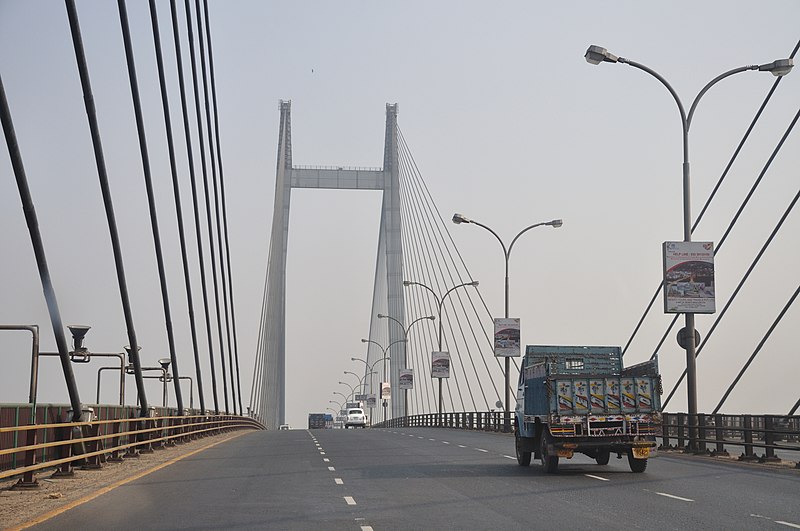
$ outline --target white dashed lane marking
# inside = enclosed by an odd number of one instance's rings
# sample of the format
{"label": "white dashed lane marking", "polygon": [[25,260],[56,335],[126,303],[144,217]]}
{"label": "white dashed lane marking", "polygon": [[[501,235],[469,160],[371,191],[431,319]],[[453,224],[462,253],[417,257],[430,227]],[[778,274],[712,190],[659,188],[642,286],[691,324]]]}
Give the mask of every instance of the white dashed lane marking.
{"label": "white dashed lane marking", "polygon": [[488,450],[483,449],[479,448],[475,448],[475,450],[486,453],[488,453]]}
{"label": "white dashed lane marking", "polygon": [[330,462],[330,459],[328,458],[323,458],[323,461],[326,462]]}
{"label": "white dashed lane marking", "polygon": [[330,471],[335,471],[335,468],[331,466],[329,466],[328,469]]}
{"label": "white dashed lane marking", "polygon": [[695,500],[678,496],[672,495],[667,493],[657,492],[653,492],[656,494],[665,497],[681,501],[688,502],[694,502]]}
{"label": "white dashed lane marking", "polygon": [[449,445],[450,443],[446,441],[440,441],[444,444],[445,444]]}
{"label": "white dashed lane marking", "polygon": [[362,526],[360,527],[361,531],[373,531],[373,530],[372,526]]}
{"label": "white dashed lane marking", "polygon": [[775,521],[775,523],[793,528],[800,529],[800,525],[788,522],[782,521]]}
{"label": "white dashed lane marking", "polygon": [[353,497],[349,496],[345,496],[344,499],[348,505],[356,505],[356,503]]}
{"label": "white dashed lane marking", "polygon": [[337,485],[343,485],[343,480],[340,478],[335,478],[334,480]]}
{"label": "white dashed lane marking", "polygon": [[461,448],[466,448],[466,446],[464,445],[459,444],[458,447]]}
{"label": "white dashed lane marking", "polygon": [[602,481],[610,481],[610,479],[604,478],[602,477],[589,474],[585,474],[585,476],[590,478]]}
{"label": "white dashed lane marking", "polygon": [[512,460],[516,459],[515,457],[507,455],[504,455],[502,456],[508,459],[512,459]]}

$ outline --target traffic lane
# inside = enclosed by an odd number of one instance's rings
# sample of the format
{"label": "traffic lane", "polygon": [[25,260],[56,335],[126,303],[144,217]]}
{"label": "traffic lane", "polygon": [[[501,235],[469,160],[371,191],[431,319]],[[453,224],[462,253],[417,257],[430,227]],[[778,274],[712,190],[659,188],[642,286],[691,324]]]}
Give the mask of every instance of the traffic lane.
{"label": "traffic lane", "polygon": [[[508,461],[508,455],[502,453],[504,441],[514,443],[508,436],[448,430],[406,428],[402,430],[387,430],[387,434],[407,438],[420,451],[431,451],[428,463],[421,464],[409,460],[402,464],[392,462],[371,466],[372,475],[408,484],[416,495],[393,493],[390,485],[385,485],[378,499],[404,499],[408,501],[406,509],[424,507],[426,502],[459,522],[459,505],[456,498],[449,498],[443,494],[459,493],[471,501],[469,520],[461,524],[480,528],[477,506],[485,502],[492,505],[486,516],[495,523],[502,521],[505,527],[530,525],[530,510],[547,511],[549,515],[564,514],[561,525],[576,525],[575,514],[581,514],[580,522],[601,527],[619,525],[621,510],[625,515],[626,525],[651,529],[654,521],[662,523],[664,528],[696,527],[699,523],[709,527],[767,529],[779,522],[785,525],[797,524],[797,474],[793,472],[775,474],[719,463],[706,463],[695,458],[679,459],[664,457],[651,460],[646,474],[633,474],[628,470],[627,459],[613,460],[609,466],[599,466],[581,454],[561,462],[559,475],[546,475],[538,466],[524,467],[495,462],[499,457]],[[455,455],[449,460],[439,455],[442,447],[478,452],[486,463]],[[424,478],[437,485],[432,489],[411,483]],[[752,497],[747,486],[756,483],[761,493]],[[426,495],[429,490],[436,491],[439,499]],[[478,485],[472,485],[475,476],[482,478]],[[373,448],[375,454],[384,455],[382,451]],[[416,453],[407,450],[405,456]],[[498,492],[509,493],[497,497]]]}
{"label": "traffic lane", "polygon": [[219,529],[236,527],[246,529],[358,529],[352,507],[347,504],[336,487],[325,462],[309,433],[304,430],[252,432],[194,455],[118,488],[41,524],[33,529],[77,529],[89,527],[99,529]]}

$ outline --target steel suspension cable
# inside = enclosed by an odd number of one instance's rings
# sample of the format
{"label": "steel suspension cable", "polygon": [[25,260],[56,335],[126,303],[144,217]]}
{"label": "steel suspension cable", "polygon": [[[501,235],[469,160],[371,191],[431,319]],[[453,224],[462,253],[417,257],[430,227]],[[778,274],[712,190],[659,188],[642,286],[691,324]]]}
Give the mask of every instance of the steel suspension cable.
{"label": "steel suspension cable", "polygon": [[178,178],[170,109],[166,83],[160,36],[160,31],[155,0],[149,0],[154,43],[165,124],[170,168],[178,229],[185,289],[186,290],[188,314],[190,323],[191,339],[195,365],[195,372],[201,411],[206,410],[195,320],[193,298],[190,276],[185,233],[180,192]]}
{"label": "steel suspension cable", "polygon": [[227,213],[227,204],[225,190],[225,183],[221,150],[215,74],[209,17],[208,12],[208,0],[203,0],[206,25],[206,33],[208,50],[210,81],[215,129],[219,175],[220,193],[223,225],[224,245],[228,278],[228,295],[230,307],[230,322],[233,340],[233,348],[236,372],[236,384],[240,415],[242,412],[240,366],[238,352],[238,343],[235,314],[234,293],[232,279],[233,274],[231,266],[229,236]]}
{"label": "steel suspension cable", "polygon": [[[194,153],[188,108],[181,47],[181,39],[178,25],[177,0],[170,0],[170,12],[172,28],[181,103],[181,114],[183,125],[192,197],[191,207],[193,216],[200,274],[204,313],[204,321],[206,326],[207,344],[211,374],[214,411],[217,416],[220,412],[213,343],[213,338],[208,300],[208,293],[200,216],[200,202],[197,189],[197,179],[194,161]],[[192,61],[194,63],[193,35],[190,16],[187,11],[187,32]],[[196,82],[194,87],[196,93]]]}
{"label": "steel suspension cable", "polygon": [[[196,117],[204,191],[206,222],[212,266],[212,276],[214,291],[215,308],[220,352],[219,358],[221,363],[224,401],[226,413],[230,411],[228,399],[227,379],[221,319],[219,304],[219,292],[216,262],[216,254],[213,235],[213,223],[210,202],[211,202],[206,158],[205,143],[203,136],[202,112],[200,106],[200,98],[198,82],[197,60],[195,56],[194,40],[191,28],[192,24],[190,0],[185,0],[185,6],[189,39],[189,47],[191,54],[192,78],[194,90],[195,115]],[[204,47],[203,43],[201,25],[198,11],[198,40],[200,44],[200,53],[204,79],[205,77],[205,62],[203,56]],[[214,167],[213,152],[210,157]],[[207,97],[205,104],[208,110]],[[212,146],[208,146],[211,151]]]}
{"label": "steel suspension cable", "polygon": [[[692,226],[690,230],[693,233],[701,221],[732,166],[761,116],[766,106],[780,83],[783,76],[778,76],[774,81],[772,85],[735,150]],[[663,287],[663,280],[662,280],[645,309],[642,315],[637,323],[622,352],[623,357],[645,320]],[[798,41],[790,55],[790,58],[794,58],[800,47],[800,41]],[[665,335],[666,336],[669,332],[677,319],[676,317]],[[660,344],[655,350],[656,352],[660,349]]]}
{"label": "steel suspension cable", "polygon": [[[421,187],[427,197],[433,206],[432,210],[435,211],[441,223],[445,225],[440,212],[432,200],[432,196],[421,174],[400,130],[398,130],[402,144],[406,147],[410,161],[415,173],[420,176],[420,180]],[[445,231],[453,249],[469,279],[473,280],[464,260],[449,231]],[[499,400],[499,394],[484,356],[480,356],[496,394]],[[484,308],[486,315],[490,320],[492,315],[487,306],[479,290],[475,291]],[[480,328],[483,333],[486,342],[490,349],[493,348],[493,341],[486,332],[485,328],[482,325]],[[473,301],[471,295],[467,296],[476,318],[480,322],[481,318]],[[504,376],[504,369],[499,359],[495,358],[495,362]],[[516,368],[517,365],[516,360],[513,360]],[[476,344],[480,344],[476,337]],[[460,280],[464,278],[459,275]],[[451,255],[451,260],[455,261]]]}
{"label": "steel suspension cable", "polygon": [[[200,0],[195,0],[195,7],[200,55],[206,124],[206,130],[208,137],[209,154],[214,196],[214,220],[216,228],[217,246],[219,265],[219,280],[222,287],[222,297],[221,302],[224,315],[228,357],[230,371],[231,395],[233,413],[236,414],[237,408],[237,396],[234,371],[226,277],[226,270],[224,258],[221,224],[220,201],[218,180],[217,159],[214,154],[219,152],[219,146],[215,143],[212,131],[215,127],[210,112],[211,102],[206,61],[207,56],[203,26],[203,15],[200,9]],[[217,291],[215,291],[217,306],[219,312],[220,299]],[[222,335],[220,335],[221,350],[223,353],[222,340]],[[216,289],[217,277],[215,273],[214,280]],[[213,218],[209,217],[209,227]],[[222,333],[222,328],[220,323],[220,334]],[[216,264],[212,260],[212,267]]]}
{"label": "steel suspension cable", "polygon": [[[13,169],[23,212],[31,241],[43,291],[57,346],[62,369],[72,409],[72,422],[80,421],[83,409],[69,356],[69,351],[55,291],[53,287],[37,216],[24,167],[3,83],[0,75],[0,119]],[[35,412],[35,390],[30,397]]]}
{"label": "steel suspension cable", "polygon": [[717,413],[750,365],[762,348],[795,300],[800,292],[800,286],[799,284],[793,294],[783,308],[759,343],[756,348],[729,387],[714,410],[713,414]]}
{"label": "steel suspension cable", "polygon": [[[442,234],[441,228],[445,225],[440,214],[427,189],[424,190],[428,193],[424,196],[426,203],[430,204],[429,211],[438,213],[439,223],[435,225],[439,231],[439,236],[445,244],[450,260],[455,266],[455,260],[450,250],[450,246],[446,245],[446,241]],[[459,322],[459,326],[465,343],[472,367],[476,377],[482,395],[488,408],[489,405],[482,383],[481,379],[474,362],[474,359],[468,345],[469,343],[464,336],[463,328]],[[479,344],[480,344],[474,330],[471,320],[468,320],[471,332],[476,345],[480,349]],[[475,314],[476,319],[480,320],[480,317],[477,312],[472,301],[472,295],[468,293],[466,296]],[[462,294],[458,292],[457,296],[460,304],[465,315],[467,315],[466,309],[464,306]],[[413,167],[416,171],[417,181],[423,185],[425,184],[415,164],[413,164]],[[413,163],[413,158],[410,153],[404,139],[401,136],[402,143],[412,163]],[[449,232],[445,229],[444,233],[449,237],[453,248],[458,252],[457,248],[455,245]],[[491,374],[483,356],[480,357],[484,361],[484,365],[491,382]],[[456,273],[460,282],[463,282],[463,277],[456,266]],[[419,196],[423,198],[422,188],[417,184]],[[481,325],[481,328],[485,336],[485,331]],[[472,280],[471,275],[468,274],[470,280]],[[478,296],[482,298],[479,291]]]}
{"label": "steel suspension cable", "polygon": [[[698,347],[695,357],[698,357],[720,322],[737,296],[743,286],[767,249],[775,238],[780,229],[800,198],[800,189],[798,191],[786,209],[778,222],[750,265],[720,313],[716,317],[707,335],[703,341]],[[686,376],[686,371],[684,370],[662,406],[662,410],[671,399],[680,384]]]}
{"label": "steel suspension cable", "polygon": [[90,131],[97,170],[111,242],[121,300],[130,349],[129,358],[133,366],[141,417],[148,417],[149,407],[146,397],[139,353],[139,349],[132,314],[117,225],[113,207],[97,116],[81,32],[74,0],[65,0],[76,59]]}
{"label": "steel suspension cable", "polygon": [[164,267],[163,253],[157,216],[148,149],[142,113],[142,109],[138,86],[138,80],[135,65],[129,25],[125,0],[118,0],[118,7],[125,51],[128,74],[132,97],[140,151],[148,203],[150,221],[154,244],[162,299],[174,387],[179,415],[184,415],[184,410],[181,389],[179,383],[179,372],[171,316],[166,275]]}

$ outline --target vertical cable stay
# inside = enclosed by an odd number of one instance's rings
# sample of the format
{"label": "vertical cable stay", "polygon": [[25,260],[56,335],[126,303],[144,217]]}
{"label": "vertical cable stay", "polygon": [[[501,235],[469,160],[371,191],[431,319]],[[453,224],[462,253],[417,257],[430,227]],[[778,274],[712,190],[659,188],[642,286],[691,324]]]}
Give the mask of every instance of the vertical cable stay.
{"label": "vertical cable stay", "polygon": [[187,307],[190,324],[191,338],[198,392],[201,412],[206,410],[195,320],[193,298],[187,253],[187,247],[183,219],[182,204],[179,186],[169,101],[167,91],[159,25],[155,0],[149,0],[154,45],[156,56],[163,112],[164,116],[170,167],[180,246],[185,289],[187,298]]}
{"label": "vertical cable stay", "polygon": [[[204,247],[202,241],[202,235],[200,215],[200,200],[197,189],[197,179],[194,160],[194,153],[190,123],[184,74],[177,8],[177,0],[170,0],[170,10],[181,103],[181,114],[183,125],[192,198],[191,208],[194,221],[196,247],[197,246],[207,343],[211,375],[214,406],[214,411],[218,416],[220,412],[213,343],[213,338],[208,300],[208,294]],[[193,33],[190,15],[188,9],[186,13],[187,27],[187,36],[192,64],[192,70],[195,71],[195,60],[193,43]],[[202,130],[200,129],[201,154],[205,152],[202,146]],[[193,75],[195,100],[196,100],[197,86]]]}
{"label": "vertical cable stay", "polygon": [[[200,58],[204,99],[205,114],[213,188],[214,206],[214,214],[213,218],[215,222],[219,265],[219,282],[222,288],[222,296],[221,303],[223,310],[225,322],[225,334],[230,374],[232,409],[235,415],[237,411],[237,395],[235,381],[228,297],[227,277],[229,277],[224,258],[224,240],[222,234],[222,218],[220,210],[221,197],[219,190],[221,186],[221,168],[217,167],[221,158],[219,154],[218,133],[215,140],[212,130],[218,130],[218,125],[211,115],[211,98],[209,92],[209,73],[206,66],[207,60],[210,65],[210,48],[206,48],[206,42],[210,42],[210,35],[208,28],[207,9],[205,13],[205,32],[203,28],[203,12],[201,11],[200,0],[195,0],[195,9],[197,20],[198,40],[200,47]],[[222,324],[219,312],[220,300],[216,285],[217,277],[215,273],[215,294],[217,303],[218,323],[220,330],[220,351],[224,352],[222,341]],[[212,268],[216,264],[212,260]]]}
{"label": "vertical cable stay", "polygon": [[[211,210],[211,203],[203,123],[198,78],[197,60],[195,52],[190,0],[185,0],[185,7],[188,31],[190,56],[191,60],[191,75],[193,84],[196,122],[200,150],[201,170],[203,182],[205,205],[206,223],[212,267],[211,273],[214,289],[215,311],[220,352],[219,358],[222,370],[223,394],[226,413],[230,411],[230,407],[228,399],[227,378],[219,301],[219,291],[217,275],[216,256],[213,233],[213,220]],[[201,22],[198,15],[197,25],[203,74],[205,78],[205,62],[203,58],[204,43],[203,45]],[[212,153],[210,157],[213,166],[214,158]],[[208,110],[207,97],[204,104]],[[208,131],[209,139],[212,134]]]}
{"label": "vertical cable stay", "polygon": [[148,417],[149,407],[144,387],[139,351],[139,347],[135,331],[121,249],[119,236],[108,179],[103,149],[99,131],[97,116],[81,32],[74,0],[65,0],[76,59],[90,131],[95,159],[113,253],[117,278],[130,349],[129,357],[133,366],[141,417]]}
{"label": "vertical cable stay", "polygon": [[[216,83],[210,25],[208,11],[208,0],[203,0],[206,25],[206,36],[208,51],[210,80],[217,150],[217,156],[219,172],[220,196],[222,211],[225,256],[228,275],[228,298],[230,306],[230,326],[232,330],[233,344],[236,372],[236,384],[239,407],[239,413],[242,414],[241,386],[240,366],[238,352],[238,341],[235,314],[234,293],[232,279],[233,275],[231,266],[229,236],[227,213],[227,206],[221,147],[220,143],[219,118],[217,99]],[[233,375],[233,368],[230,369]]]}

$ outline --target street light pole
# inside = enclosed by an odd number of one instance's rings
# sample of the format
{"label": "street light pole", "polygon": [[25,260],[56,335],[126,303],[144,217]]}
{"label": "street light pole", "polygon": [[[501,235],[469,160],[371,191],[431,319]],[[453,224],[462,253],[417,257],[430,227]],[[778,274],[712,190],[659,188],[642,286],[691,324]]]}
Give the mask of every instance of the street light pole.
{"label": "street light pole", "polygon": [[[711,80],[696,96],[687,115],[679,97],[667,80],[651,68],[631,60],[613,55],[600,46],[592,45],[586,50],[585,59],[590,63],[596,65],[604,62],[628,64],[645,72],[659,80],[668,90],[677,104],[682,124],[683,156],[682,174],[683,186],[683,228],[684,242],[691,242],[690,164],[689,159],[689,145],[688,136],[692,118],[697,105],[704,94],[716,83],[732,75],[749,70],[767,71],[778,77],[788,74],[793,66],[793,59],[780,59],[763,65],[748,65],[732,69]],[[684,346],[686,350],[687,368],[687,407],[690,420],[689,437],[689,450],[697,450],[698,435],[697,420],[697,390],[695,325],[694,312],[685,314],[685,337]]]}
{"label": "street light pole", "polygon": [[[473,224],[483,228],[495,236],[502,248],[505,260],[504,308],[504,317],[509,319],[509,261],[512,249],[517,240],[525,233],[534,228],[541,226],[551,226],[554,228],[560,228],[563,224],[562,220],[558,219],[547,222],[542,222],[531,225],[521,230],[513,239],[508,248],[497,233],[489,227],[479,222],[467,218],[461,214],[457,213],[453,215],[452,221],[456,224]],[[504,430],[510,432],[510,357],[505,356],[505,387],[504,400],[505,408]]]}
{"label": "street light pole", "polygon": [[[392,342],[385,348],[382,347],[381,344],[373,340],[365,339],[361,338],[361,343],[371,343],[377,345],[383,352],[383,356],[382,360],[377,360],[373,365],[379,361],[384,361],[383,368],[383,381],[385,382],[387,377],[386,366],[385,360],[390,359],[387,355],[387,353],[392,346],[396,344],[403,343],[407,343],[407,339],[396,340]],[[382,399],[383,404],[383,421],[385,422],[387,419],[387,401]]]}
{"label": "street light pole", "polygon": [[[442,316],[443,304],[447,297],[454,291],[459,288],[467,286],[472,286],[477,287],[480,283],[476,280],[470,282],[457,285],[445,292],[443,296],[439,297],[437,293],[430,287],[422,283],[413,281],[403,280],[404,287],[415,285],[419,286],[429,291],[433,296],[437,302],[438,322],[439,320],[438,333],[438,351],[442,352]],[[439,398],[438,411],[440,418],[443,411],[443,391],[442,378],[438,377]]]}
{"label": "street light pole", "polygon": [[[416,319],[411,322],[408,326],[404,328],[402,322],[396,318],[388,315],[378,314],[377,317],[389,319],[399,324],[403,332],[403,336],[407,341],[408,335],[412,326],[418,322],[425,320],[436,320],[435,316],[424,316]],[[404,389],[404,411],[407,417],[408,415],[408,389]]]}

